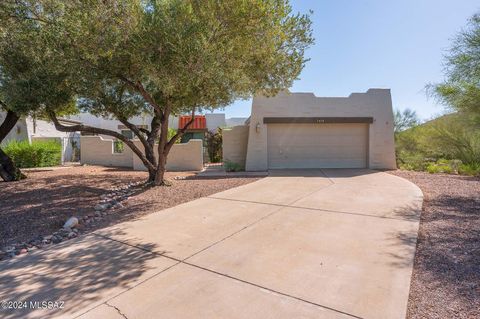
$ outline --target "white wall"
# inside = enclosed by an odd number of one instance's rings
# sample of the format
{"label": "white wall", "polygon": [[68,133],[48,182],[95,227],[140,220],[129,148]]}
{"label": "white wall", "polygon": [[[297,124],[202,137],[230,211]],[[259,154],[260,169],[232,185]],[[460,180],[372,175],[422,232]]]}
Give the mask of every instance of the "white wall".
{"label": "white wall", "polygon": [[27,117],[26,122],[27,126],[30,137],[72,137],[81,135],[77,132],[63,132],[56,130],[54,124],[50,122],[42,120],[36,120],[34,126],[34,121],[31,117]]}
{"label": "white wall", "polygon": [[248,119],[245,117],[232,117],[234,118],[230,118],[226,119],[226,127],[232,127],[245,125],[245,121]]}
{"label": "white wall", "polygon": [[[113,153],[114,147],[113,140],[104,138],[100,136],[81,136],[81,163],[84,164],[108,166],[125,167],[133,168],[135,170],[147,170],[138,156],[125,144],[123,153]],[[191,139],[188,143],[179,144],[175,144],[172,148],[168,156],[167,163],[167,170],[172,171],[199,171],[203,169],[203,144],[202,140]],[[134,144],[143,151],[143,146],[139,140],[133,140]]]}
{"label": "white wall", "polygon": [[[185,143],[174,144],[168,155],[166,167],[168,171],[199,171],[203,169],[203,141],[199,139],[192,139]],[[136,154],[133,153],[133,170],[147,170],[143,163]],[[138,141],[134,141],[136,146],[143,150],[142,142]],[[157,147],[155,147],[155,152],[158,157]]]}
{"label": "white wall", "polygon": [[[119,121],[112,118],[104,118],[95,116],[89,113],[80,113],[75,115],[67,116],[64,118],[81,122],[86,125],[107,129],[119,132],[122,131],[118,127],[124,125]],[[128,120],[135,125],[146,125],[150,128],[151,116],[136,116]]]}
{"label": "white wall", "polygon": [[[373,122],[369,128],[369,168],[390,169],[396,168],[393,129],[393,115],[390,89],[371,89],[364,93],[354,93],[347,97],[317,97],[311,93],[297,93],[281,92],[276,97],[270,98],[260,96],[253,98],[249,135],[246,165],[246,170],[257,171],[263,171],[268,169],[267,145],[267,135],[268,125],[263,123],[263,117],[373,117]],[[259,129],[257,133],[256,127],[258,123]]]}
{"label": "white wall", "polygon": [[124,146],[124,151],[121,153],[114,153],[113,139],[106,139],[100,136],[81,136],[81,140],[80,144],[81,148],[81,164],[85,164],[120,167],[133,167],[133,153],[128,146]]}
{"label": "white wall", "polygon": [[[9,133],[2,142],[2,146],[6,144],[10,141],[15,140],[20,141],[25,140],[29,140],[28,130],[27,125],[25,118],[20,118],[17,122],[15,126]],[[7,113],[3,111],[0,111],[0,124],[3,123]]]}
{"label": "white wall", "polygon": [[248,138],[249,130],[249,126],[244,125],[242,126],[236,126],[232,128],[222,130],[222,144],[223,160],[228,161],[239,164],[243,168],[245,168],[245,164],[247,152]]}

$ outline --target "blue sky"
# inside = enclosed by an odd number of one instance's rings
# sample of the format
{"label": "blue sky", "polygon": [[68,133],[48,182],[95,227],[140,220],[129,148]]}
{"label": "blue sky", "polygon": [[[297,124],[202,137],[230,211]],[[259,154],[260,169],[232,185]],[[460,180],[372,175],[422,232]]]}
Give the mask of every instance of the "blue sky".
{"label": "blue sky", "polygon": [[[388,88],[392,89],[393,107],[401,109],[410,108],[416,110],[421,119],[428,119],[444,112],[444,106],[436,104],[434,100],[426,96],[425,84],[442,81],[442,57],[450,46],[451,40],[466,24],[469,17],[480,10],[480,2],[471,0],[403,0],[399,1],[383,0],[291,0],[295,11],[306,12],[310,9],[314,11],[312,18],[315,45],[306,52],[310,59],[302,73],[291,89],[294,92],[313,92],[318,96],[347,96],[353,92],[363,92],[370,88]],[[251,101],[238,101],[225,109],[227,117],[249,116],[251,109]]]}

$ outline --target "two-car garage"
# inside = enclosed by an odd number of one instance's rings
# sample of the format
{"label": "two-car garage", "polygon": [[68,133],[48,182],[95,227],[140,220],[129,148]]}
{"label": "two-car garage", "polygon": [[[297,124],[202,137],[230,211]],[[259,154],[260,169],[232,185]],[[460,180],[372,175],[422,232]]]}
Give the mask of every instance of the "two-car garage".
{"label": "two-car garage", "polygon": [[273,169],[358,168],[383,169],[395,169],[396,165],[393,130],[393,116],[391,95],[389,89],[370,89],[364,93],[353,93],[346,97],[318,97],[311,93],[294,93],[286,91],[279,92],[275,97],[255,96],[253,100],[251,116],[243,126],[238,126],[230,131],[224,130],[223,149],[224,160],[236,163],[247,171],[265,171]]}
{"label": "two-car garage", "polygon": [[265,121],[267,125],[267,147],[268,169],[297,168],[364,168],[368,166],[368,147],[369,119],[361,119],[359,124],[359,118],[348,123],[348,119],[341,119],[340,123],[335,123],[335,119],[328,119],[304,118],[302,123],[298,123],[298,119],[290,118],[271,120],[267,118]]}

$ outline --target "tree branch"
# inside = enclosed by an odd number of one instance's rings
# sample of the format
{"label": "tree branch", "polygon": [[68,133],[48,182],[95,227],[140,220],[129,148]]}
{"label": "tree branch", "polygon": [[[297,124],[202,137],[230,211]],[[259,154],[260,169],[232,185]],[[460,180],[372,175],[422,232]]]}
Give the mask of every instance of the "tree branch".
{"label": "tree branch", "polygon": [[155,171],[156,168],[147,160],[145,156],[139,148],[135,146],[133,142],[123,135],[115,131],[79,124],[68,126],[61,124],[56,115],[52,110],[46,110],[47,114],[54,124],[55,128],[59,131],[64,132],[75,132],[79,131],[82,132],[86,132],[96,134],[102,134],[115,137],[124,142],[142,161],[149,171]]}
{"label": "tree branch", "polygon": [[[120,117],[118,117],[118,120],[134,133],[138,138],[144,146],[148,146],[146,138],[141,134],[140,128],[139,128],[135,125],[132,123],[128,122],[128,120],[124,118]],[[147,130],[146,130],[147,132],[149,131]]]}
{"label": "tree branch", "polygon": [[[0,144],[3,140],[14,127],[20,117],[19,115],[18,115],[14,112],[10,110],[7,110],[7,114],[6,117],[3,122],[0,126]],[[6,107],[4,103],[0,101],[0,103],[5,109]]]}
{"label": "tree branch", "polygon": [[179,138],[184,135],[184,134],[189,127],[193,124],[195,117],[195,107],[193,107],[191,114],[191,119],[187,122],[183,128],[180,128],[178,129],[176,134],[169,140],[166,146],[166,147],[167,153]]}
{"label": "tree branch", "polygon": [[162,111],[160,107],[155,101],[151,95],[149,94],[140,81],[134,82],[123,76],[118,77],[132,88],[139,92],[146,101],[147,102],[156,110],[161,113],[162,113]]}

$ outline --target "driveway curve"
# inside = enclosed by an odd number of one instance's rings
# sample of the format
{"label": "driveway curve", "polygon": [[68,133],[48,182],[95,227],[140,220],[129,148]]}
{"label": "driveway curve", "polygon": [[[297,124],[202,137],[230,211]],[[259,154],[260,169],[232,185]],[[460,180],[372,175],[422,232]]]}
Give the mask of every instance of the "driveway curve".
{"label": "driveway curve", "polygon": [[[423,197],[419,188],[404,179],[382,172],[363,169],[323,169],[319,170],[272,170],[267,177],[256,182],[184,204],[102,230],[64,246],[55,256],[43,251],[0,265],[0,299],[27,297],[31,299],[64,298],[66,306],[63,310],[7,312],[5,318],[59,316],[89,318],[381,318],[405,318],[412,269]],[[71,279],[62,276],[62,269]]]}

